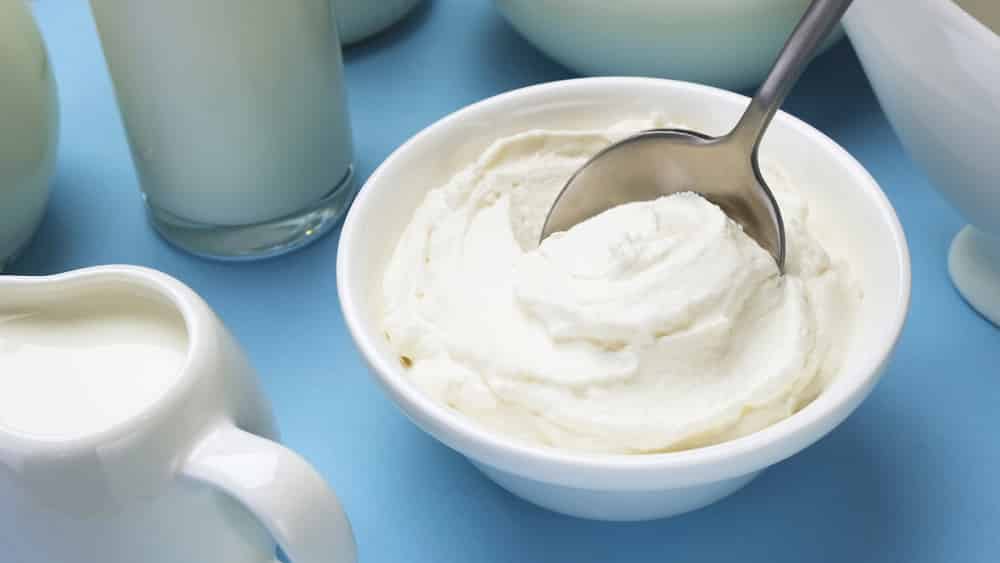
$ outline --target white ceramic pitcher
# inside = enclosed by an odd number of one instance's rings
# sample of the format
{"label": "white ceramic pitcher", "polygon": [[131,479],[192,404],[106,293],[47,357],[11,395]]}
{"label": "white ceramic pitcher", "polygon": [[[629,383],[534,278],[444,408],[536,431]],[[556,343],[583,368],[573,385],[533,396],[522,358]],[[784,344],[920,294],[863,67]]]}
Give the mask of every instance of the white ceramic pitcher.
{"label": "white ceramic pitcher", "polygon": [[[274,563],[276,542],[294,563],[354,563],[356,550],[350,526],[332,490],[305,460],[277,443],[271,412],[244,353],[210,308],[190,289],[160,272],[126,266],[90,268],[51,277],[0,277],[0,388],[5,409],[0,415],[0,561],[15,563]],[[151,352],[171,340],[178,369],[171,367],[158,394],[129,395],[133,379],[117,379],[118,385],[96,384],[86,377],[148,377],[162,361],[131,353],[127,363],[109,361],[122,354],[121,342],[135,340],[130,329],[117,332],[118,342],[102,332],[112,319],[146,310],[155,328],[162,319],[163,331],[145,332]],[[90,431],[90,421],[112,409],[122,410],[122,417]],[[97,367],[117,363],[115,370],[85,369],[80,357],[89,353],[101,353]],[[58,312],[84,308],[97,322],[74,313],[65,324]],[[34,326],[41,314],[57,320]],[[57,363],[60,354],[71,356],[68,362]],[[72,406],[88,399],[87,409]],[[87,394],[69,390],[73,383]],[[45,367],[54,365],[66,368],[60,372]]]}
{"label": "white ceramic pitcher", "polygon": [[1000,324],[1000,34],[1000,0],[857,0],[845,16],[845,26],[888,118],[913,158],[925,169],[933,183],[970,223],[952,242],[948,266],[955,285],[970,304],[994,322]]}

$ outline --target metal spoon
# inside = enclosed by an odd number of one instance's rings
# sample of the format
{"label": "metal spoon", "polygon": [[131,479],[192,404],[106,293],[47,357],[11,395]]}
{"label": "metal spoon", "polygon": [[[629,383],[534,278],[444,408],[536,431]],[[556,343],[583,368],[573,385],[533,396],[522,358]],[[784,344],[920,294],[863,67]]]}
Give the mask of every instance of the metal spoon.
{"label": "metal spoon", "polygon": [[725,136],[713,137],[694,131],[675,129],[661,129],[645,131],[609,146],[587,162],[571,177],[557,198],[542,229],[541,240],[613,207],[635,201],[646,201],[679,192],[694,191],[721,207],[726,214],[743,227],[744,231],[774,257],[780,270],[784,270],[785,246],[784,226],[778,205],[759,171],[757,156],[760,141],[771,120],[819,46],[845,13],[853,0],[814,0],[784,46],[768,76],[762,84],[735,128]]}

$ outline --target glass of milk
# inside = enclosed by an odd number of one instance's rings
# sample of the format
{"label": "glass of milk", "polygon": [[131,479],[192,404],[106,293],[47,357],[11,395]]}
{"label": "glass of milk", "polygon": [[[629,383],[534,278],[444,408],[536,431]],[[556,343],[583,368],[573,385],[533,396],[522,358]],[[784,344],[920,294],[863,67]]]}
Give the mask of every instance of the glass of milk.
{"label": "glass of milk", "polygon": [[289,252],[317,238],[340,220],[354,195],[351,134],[343,85],[341,55],[331,0],[90,0],[149,214],[155,229],[169,241],[195,254],[222,259],[254,259]]}

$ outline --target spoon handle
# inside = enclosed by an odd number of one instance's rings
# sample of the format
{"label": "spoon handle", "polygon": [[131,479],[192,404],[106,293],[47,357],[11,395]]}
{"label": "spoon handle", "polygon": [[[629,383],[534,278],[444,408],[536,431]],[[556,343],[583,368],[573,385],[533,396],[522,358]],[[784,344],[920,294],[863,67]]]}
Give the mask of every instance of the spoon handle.
{"label": "spoon handle", "polygon": [[765,130],[820,45],[839,22],[853,0],[814,0],[787,41],[765,80],[761,85],[739,122],[728,137],[743,146],[749,154],[754,154]]}

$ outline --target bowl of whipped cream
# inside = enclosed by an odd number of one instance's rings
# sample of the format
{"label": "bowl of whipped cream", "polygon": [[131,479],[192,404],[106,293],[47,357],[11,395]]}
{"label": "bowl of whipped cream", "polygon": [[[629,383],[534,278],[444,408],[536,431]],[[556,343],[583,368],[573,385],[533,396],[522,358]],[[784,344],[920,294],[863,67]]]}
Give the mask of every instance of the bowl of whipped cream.
{"label": "bowl of whipped cream", "polygon": [[905,236],[890,202],[867,171],[832,140],[790,115],[779,113],[760,147],[761,169],[784,214],[789,245],[785,271],[716,206],[692,192],[619,206],[538,243],[544,217],[567,178],[594,153],[631,133],[656,127],[684,127],[720,136],[736,122],[748,100],[741,95],[691,83],[647,78],[587,78],[543,84],[502,94],[460,110],[425,129],[394,152],[368,179],[344,223],[338,254],[338,292],[348,328],[377,381],[415,424],[471,461],[496,483],[528,501],[565,514],[603,520],[640,520],[670,516],[705,506],[741,488],[767,467],[802,450],[841,423],[872,390],[893,352],[910,306],[910,265]]}

